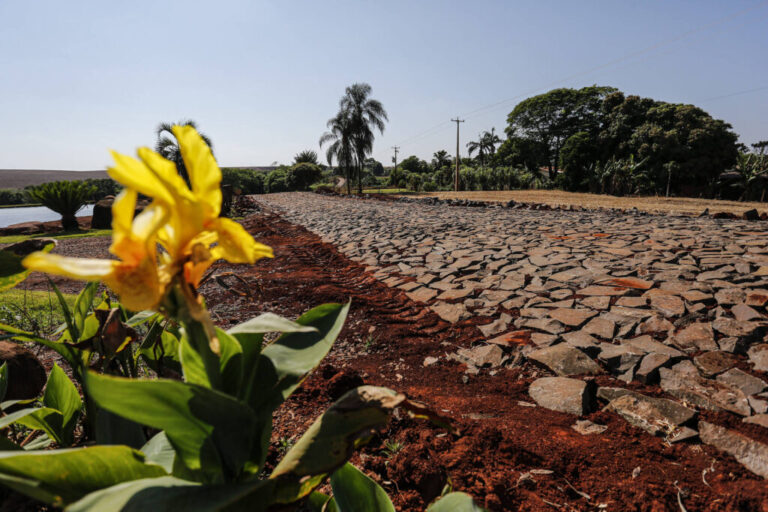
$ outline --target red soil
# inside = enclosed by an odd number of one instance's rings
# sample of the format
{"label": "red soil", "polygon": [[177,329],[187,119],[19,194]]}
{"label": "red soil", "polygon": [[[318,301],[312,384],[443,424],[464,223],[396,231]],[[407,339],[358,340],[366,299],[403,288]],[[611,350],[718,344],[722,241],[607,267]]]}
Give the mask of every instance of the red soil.
{"label": "red soil", "polygon": [[[585,418],[608,427],[603,434],[583,436],[571,429],[576,417],[531,406],[527,386],[542,371],[526,366],[467,377],[463,364],[442,361],[423,368],[424,357],[454,352],[479,338],[471,322],[450,326],[422,305],[409,300],[402,292],[388,288],[314,235],[273,215],[249,217],[244,223],[252,234],[275,249],[275,260],[263,260],[249,269],[221,264],[215,267],[213,275],[235,273],[206,281],[202,289],[216,321],[227,327],[266,310],[293,317],[320,303],[353,301],[347,324],[330,355],[276,415],[271,461],[279,459],[280,440],[297,439],[317,416],[345,391],[363,383],[390,387],[430,406],[436,411],[453,418],[461,434],[455,437],[438,427],[403,416],[395,420],[352,460],[385,487],[399,510],[422,510],[449,484],[453,489],[468,492],[490,510],[627,510],[650,511],[688,510],[747,510],[768,512],[768,485],[730,457],[699,443],[668,444],[630,425],[613,413],[598,411]],[[739,419],[724,412],[703,416],[768,443],[763,427],[742,425]],[[393,454],[385,452],[387,440],[400,442],[402,447]],[[619,385],[612,378],[600,377],[601,385]],[[645,392],[658,394],[658,387],[634,387]]]}

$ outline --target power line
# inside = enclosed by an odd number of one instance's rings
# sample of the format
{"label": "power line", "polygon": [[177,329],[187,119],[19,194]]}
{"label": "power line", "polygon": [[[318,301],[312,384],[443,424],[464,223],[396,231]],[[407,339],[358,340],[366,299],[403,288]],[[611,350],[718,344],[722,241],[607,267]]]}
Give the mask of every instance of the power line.
{"label": "power line", "polygon": [[[580,72],[572,74],[556,81],[521,94],[516,95],[468,112],[464,114],[465,118],[471,117],[485,111],[490,110],[521,98],[527,97],[540,91],[571,80],[643,55],[686,38],[697,33],[719,26],[768,4],[768,0],[764,0],[754,5],[718,19],[709,23],[681,33],[677,35],[663,40],[600,65],[592,67]],[[449,122],[444,121],[422,132],[401,141],[400,145],[406,145],[426,136],[436,133]]]}
{"label": "power line", "polygon": [[759,91],[768,89],[768,84],[760,87],[750,89],[717,96],[699,100],[695,103],[700,103],[722,99],[726,98],[740,95]]}

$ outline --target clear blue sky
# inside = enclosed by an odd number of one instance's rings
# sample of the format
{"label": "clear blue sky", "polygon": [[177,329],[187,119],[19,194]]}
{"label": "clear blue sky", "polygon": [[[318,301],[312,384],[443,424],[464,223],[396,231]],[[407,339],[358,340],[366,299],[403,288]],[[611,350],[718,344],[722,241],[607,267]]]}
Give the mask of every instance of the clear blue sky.
{"label": "clear blue sky", "polygon": [[[427,159],[437,149],[455,150],[455,126],[448,119],[463,115],[462,144],[491,126],[503,133],[506,115],[520,98],[558,86],[613,85],[627,92],[674,102],[693,103],[731,123],[745,144],[768,138],[768,2],[755,0],[535,1],[284,1],[125,1],[0,0],[0,168],[100,169],[109,163],[108,147],[132,154],[136,146],[153,144],[157,122],[191,118],[212,138],[220,165],[268,165],[275,161],[287,164],[300,149],[314,149],[346,86],[357,81],[369,82],[391,116],[385,134],[377,139],[373,156],[389,165],[392,145],[401,145],[401,158],[413,153]],[[732,94],[763,87],[748,94]]]}

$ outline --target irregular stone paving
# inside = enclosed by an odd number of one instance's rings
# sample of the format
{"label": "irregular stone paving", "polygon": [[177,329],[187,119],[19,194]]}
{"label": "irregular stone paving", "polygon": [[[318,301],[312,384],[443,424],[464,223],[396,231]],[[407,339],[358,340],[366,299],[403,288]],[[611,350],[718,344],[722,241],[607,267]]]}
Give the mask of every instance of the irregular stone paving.
{"label": "irregular stone paving", "polygon": [[[670,398],[686,405],[693,413],[680,415],[677,406],[635,393],[631,396],[600,388],[596,396],[609,402],[608,408],[646,431],[677,441],[697,436],[695,414],[698,409],[730,411],[749,423],[766,426],[763,415],[768,413],[768,311],[768,226],[764,222],[597,212],[544,211],[495,207],[468,208],[418,202],[390,202],[332,197],[306,193],[259,196],[259,200],[292,222],[302,225],[362,264],[387,286],[401,288],[412,300],[425,303],[446,322],[455,323],[475,317],[485,320],[477,329],[487,343],[453,356],[469,365],[499,366],[513,360],[487,347],[499,346],[507,353],[520,350],[530,361],[560,377],[532,385],[532,396],[542,407],[573,411],[592,400],[581,381],[572,377],[608,373],[621,381],[660,385]],[[768,445],[709,427],[703,440],[718,447],[720,437],[738,439],[738,449],[768,454]],[[748,463],[764,476],[768,460]],[[561,404],[557,396],[570,396],[574,399]]]}

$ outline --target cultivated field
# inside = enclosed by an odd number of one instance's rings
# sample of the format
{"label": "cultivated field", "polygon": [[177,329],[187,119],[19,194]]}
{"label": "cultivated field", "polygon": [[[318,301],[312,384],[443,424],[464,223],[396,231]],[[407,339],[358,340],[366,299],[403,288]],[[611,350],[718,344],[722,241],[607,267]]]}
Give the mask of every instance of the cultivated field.
{"label": "cultivated field", "polygon": [[438,197],[442,199],[466,199],[482,201],[505,202],[512,200],[519,202],[545,204],[552,206],[578,206],[591,209],[600,208],[612,208],[629,209],[636,208],[642,212],[674,214],[698,215],[708,208],[710,213],[727,212],[737,214],[756,208],[760,213],[768,211],[768,203],[728,201],[698,198],[630,197],[621,197],[606,195],[568,192],[557,190],[516,190],[514,191],[479,191],[423,193],[419,195]]}
{"label": "cultivated field", "polygon": [[31,185],[38,185],[44,183],[62,180],[74,180],[95,179],[108,178],[106,171],[72,171],[50,170],[32,170],[0,169],[0,188],[21,188]]}

